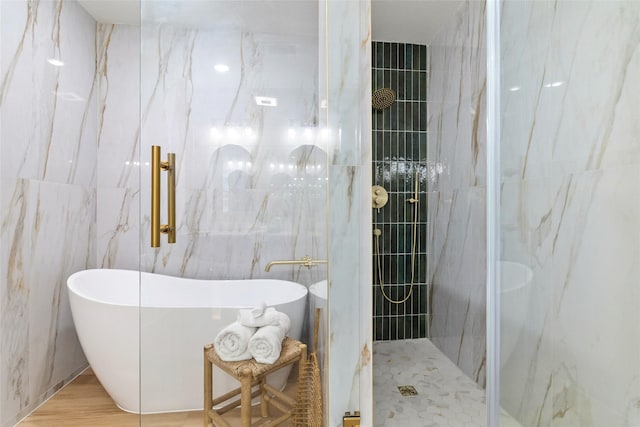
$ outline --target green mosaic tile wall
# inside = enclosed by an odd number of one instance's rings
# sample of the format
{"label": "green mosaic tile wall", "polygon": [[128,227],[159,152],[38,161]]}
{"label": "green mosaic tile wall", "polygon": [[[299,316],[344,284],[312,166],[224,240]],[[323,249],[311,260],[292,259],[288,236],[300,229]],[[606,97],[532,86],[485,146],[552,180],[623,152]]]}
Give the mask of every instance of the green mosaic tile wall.
{"label": "green mosaic tile wall", "polygon": [[379,239],[382,276],[385,291],[393,300],[402,300],[409,291],[411,279],[411,257],[413,242],[413,226],[414,206],[407,201],[414,196],[415,177],[418,173],[419,190],[418,217],[415,249],[413,293],[407,301],[401,304],[392,304],[384,298],[380,288],[375,235],[373,241],[374,249],[373,320],[374,340],[389,340],[419,338],[426,337],[426,323],[428,302],[427,265],[427,166],[427,85],[428,65],[427,46],[401,43],[372,42],[372,90],[391,87],[398,97],[391,107],[381,111],[372,109],[373,167],[373,184],[382,186],[389,192],[389,203],[383,208],[373,212],[373,228],[378,228],[383,232]]}

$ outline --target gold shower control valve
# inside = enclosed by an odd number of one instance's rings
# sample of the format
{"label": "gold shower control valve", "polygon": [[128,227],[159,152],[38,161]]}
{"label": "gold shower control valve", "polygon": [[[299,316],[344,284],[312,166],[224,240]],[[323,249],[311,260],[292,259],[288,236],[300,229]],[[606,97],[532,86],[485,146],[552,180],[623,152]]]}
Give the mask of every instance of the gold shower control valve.
{"label": "gold shower control valve", "polygon": [[376,185],[372,187],[372,207],[378,209],[382,208],[387,204],[388,200],[388,194],[386,190],[381,186]]}

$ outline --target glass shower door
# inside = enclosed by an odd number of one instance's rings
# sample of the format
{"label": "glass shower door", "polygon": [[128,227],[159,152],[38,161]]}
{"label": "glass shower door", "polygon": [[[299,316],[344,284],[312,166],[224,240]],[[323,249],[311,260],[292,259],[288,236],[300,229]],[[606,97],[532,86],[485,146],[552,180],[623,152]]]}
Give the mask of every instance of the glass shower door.
{"label": "glass shower door", "polygon": [[640,145],[638,139],[640,48],[640,3],[633,1],[536,2],[504,1],[500,3],[500,43],[497,50],[501,64],[500,85],[501,159],[499,225],[501,250],[497,266],[501,269],[501,325],[500,405],[523,426],[639,426],[640,359],[640,296],[638,288],[640,241]]}
{"label": "glass shower door", "polygon": [[[203,346],[212,342],[219,331],[236,319],[237,309],[253,307],[258,299],[270,302],[277,296],[269,289],[271,279],[300,283],[305,289],[326,287],[327,231],[326,199],[328,135],[319,129],[318,4],[314,2],[226,2],[143,2],[140,36],[141,128],[140,134],[141,192],[141,289],[140,386],[142,423],[168,422],[181,415],[152,413],[174,411],[199,420],[203,403]],[[175,153],[175,166],[165,165],[175,176],[175,243],[169,243],[166,234],[161,234],[159,247],[151,247],[151,186],[152,146],[161,147],[160,162],[169,162],[169,153]],[[303,295],[301,316],[292,319],[290,335],[309,343],[309,319],[307,297]],[[168,171],[160,173],[160,223],[169,225]],[[239,385],[229,378],[213,385],[215,396]],[[309,296],[311,306],[323,305],[321,292]],[[289,393],[293,390],[284,378],[277,386]],[[313,259],[310,266],[299,265],[305,255]],[[282,311],[289,309],[288,295],[279,296],[284,299]],[[267,270],[270,261],[282,261]],[[215,290],[225,286],[224,296]]]}

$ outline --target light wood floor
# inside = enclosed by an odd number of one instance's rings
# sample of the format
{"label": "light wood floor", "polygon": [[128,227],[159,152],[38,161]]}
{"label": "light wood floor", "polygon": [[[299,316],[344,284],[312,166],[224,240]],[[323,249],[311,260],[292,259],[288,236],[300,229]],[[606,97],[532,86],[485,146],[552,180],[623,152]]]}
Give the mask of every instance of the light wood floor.
{"label": "light wood floor", "polygon": [[[35,412],[18,424],[19,427],[70,427],[74,426],[89,427],[132,427],[136,426],[149,427],[202,427],[204,423],[202,411],[187,412],[164,414],[142,415],[131,414],[123,411],[118,408],[103,388],[91,369],[88,369],[41,406]],[[233,426],[240,426],[239,409],[225,414],[225,419]],[[291,378],[285,389],[285,393],[291,397],[295,396],[295,378]],[[255,417],[259,417],[259,405],[253,408]],[[273,415],[277,415],[278,410],[273,410]],[[290,426],[290,423],[286,423],[282,426]],[[297,368],[291,371],[296,372]]]}

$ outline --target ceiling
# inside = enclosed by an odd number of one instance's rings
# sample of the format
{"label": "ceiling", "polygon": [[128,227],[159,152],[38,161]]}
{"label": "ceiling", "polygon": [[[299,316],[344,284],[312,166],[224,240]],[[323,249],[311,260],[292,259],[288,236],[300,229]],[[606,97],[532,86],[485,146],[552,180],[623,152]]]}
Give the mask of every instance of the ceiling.
{"label": "ceiling", "polygon": [[[156,22],[179,22],[186,25],[213,26],[223,28],[251,28],[258,32],[276,28],[278,32],[303,34],[317,31],[317,27],[308,25],[309,22],[317,23],[317,2],[302,0],[239,0],[193,1],[169,0],[165,1],[113,0],[77,0],[98,22],[136,25],[140,22],[141,8],[146,19]],[[372,0],[372,39],[378,41],[392,41],[423,44],[431,43],[440,30],[451,20],[464,1],[458,0]]]}
{"label": "ceiling", "polygon": [[457,0],[372,0],[372,39],[376,41],[385,41],[424,44],[429,44],[434,41],[441,29],[452,20],[455,14],[464,2]]}
{"label": "ceiling", "polygon": [[139,1],[125,0],[77,0],[96,21],[104,23],[129,24],[134,24],[139,23],[140,17],[140,5]]}

